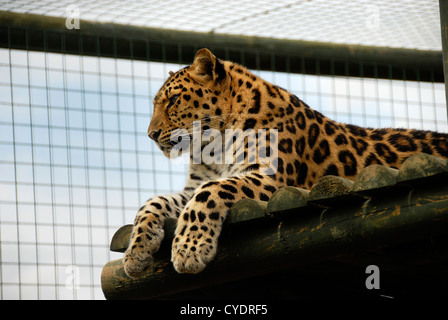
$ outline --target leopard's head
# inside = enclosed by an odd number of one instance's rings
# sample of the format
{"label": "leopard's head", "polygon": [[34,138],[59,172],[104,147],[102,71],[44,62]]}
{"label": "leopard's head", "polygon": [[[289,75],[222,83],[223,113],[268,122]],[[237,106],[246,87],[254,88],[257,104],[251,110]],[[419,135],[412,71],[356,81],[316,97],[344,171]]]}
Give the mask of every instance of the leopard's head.
{"label": "leopard's head", "polygon": [[229,112],[230,82],[229,76],[225,69],[226,62],[218,59],[207,49],[202,49],[197,52],[193,64],[174,73],[170,71],[170,76],[158,92],[154,100],[154,113],[148,129],[148,136],[154,140],[167,157],[173,158],[190,148],[188,144],[206,131],[207,135],[212,129],[222,132],[225,128]]}

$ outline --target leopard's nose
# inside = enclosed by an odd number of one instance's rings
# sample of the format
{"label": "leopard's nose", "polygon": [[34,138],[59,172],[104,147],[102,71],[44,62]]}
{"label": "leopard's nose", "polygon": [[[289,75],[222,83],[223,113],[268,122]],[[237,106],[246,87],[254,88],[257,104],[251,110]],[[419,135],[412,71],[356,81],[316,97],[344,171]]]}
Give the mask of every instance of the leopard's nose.
{"label": "leopard's nose", "polygon": [[162,130],[160,129],[156,131],[152,131],[148,134],[149,138],[153,139],[151,140],[157,141],[157,140],[160,135]]}

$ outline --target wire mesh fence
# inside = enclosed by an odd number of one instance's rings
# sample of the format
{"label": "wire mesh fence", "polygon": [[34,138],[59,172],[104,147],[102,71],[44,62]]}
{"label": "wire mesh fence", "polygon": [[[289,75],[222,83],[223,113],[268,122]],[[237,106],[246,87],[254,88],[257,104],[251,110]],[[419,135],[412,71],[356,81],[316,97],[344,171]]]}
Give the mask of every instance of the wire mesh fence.
{"label": "wire mesh fence", "polygon": [[[0,32],[8,35],[0,52],[0,292],[1,299],[102,299],[100,275],[103,264],[112,259],[118,259],[122,255],[109,252],[109,242],[115,230],[124,224],[132,223],[137,209],[152,195],[168,193],[182,188],[187,168],[182,160],[168,161],[147,137],[146,132],[152,113],[152,99],[170,71],[184,66],[198,48],[191,45],[187,48],[176,43],[143,41],[144,53],[139,56],[137,48],[127,39],[113,39],[106,55],[92,47],[92,43],[100,48],[100,38],[90,38],[88,47],[79,39],[81,49],[62,45],[55,50],[50,48],[57,41],[44,33],[41,47],[33,47],[34,30],[4,29]],[[218,57],[244,63],[264,79],[287,89],[324,114],[338,121],[373,127],[408,127],[448,132],[444,85],[436,70],[416,70],[411,77],[407,68],[387,65],[385,73],[379,66],[357,63],[357,76],[350,73],[351,63],[342,61],[342,72],[336,72],[333,64],[324,71],[323,62],[317,59],[297,67],[305,58],[293,53],[285,57],[246,48],[230,48],[215,47]],[[69,36],[58,34],[55,39],[66,40]],[[160,55],[154,59],[150,54],[159,51]]]}
{"label": "wire mesh fence", "polygon": [[70,6],[75,6],[78,13],[83,19],[100,22],[198,32],[255,36],[349,44],[355,44],[441,50],[438,0],[402,0],[398,1],[378,0],[315,0],[311,1],[295,0],[278,0],[274,2],[265,0],[216,0],[212,1],[190,0],[167,0],[162,2],[157,0],[136,0],[132,1],[106,0],[95,2],[87,0],[1,0],[2,10],[7,11],[61,17],[68,17]]}
{"label": "wire mesh fence", "polygon": [[1,97],[0,180],[1,249],[2,298],[101,298],[99,278],[103,263],[112,257],[107,246],[114,231],[123,224],[132,221],[137,207],[153,194],[169,192],[181,188],[185,178],[184,166],[169,163],[154,149],[145,133],[150,118],[152,97],[168,73],[164,64],[13,50],[1,50]]}

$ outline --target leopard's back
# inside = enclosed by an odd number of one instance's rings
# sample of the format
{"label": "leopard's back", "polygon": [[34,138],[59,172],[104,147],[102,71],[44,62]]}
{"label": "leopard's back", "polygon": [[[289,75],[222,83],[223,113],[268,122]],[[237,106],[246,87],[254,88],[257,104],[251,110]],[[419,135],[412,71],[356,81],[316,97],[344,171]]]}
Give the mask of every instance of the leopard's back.
{"label": "leopard's back", "polygon": [[[192,65],[171,74],[154,99],[154,114],[147,132],[167,157],[174,157],[184,152],[190,152],[190,173],[185,187],[181,192],[150,198],[140,209],[136,217],[129,247],[124,256],[125,273],[133,277],[138,277],[152,264],[153,254],[157,251],[164,236],[163,221],[167,218],[177,218],[177,226],[172,246],[172,261],[175,269],[181,273],[198,273],[213,259],[217,251],[218,239],[224,220],[235,202],[246,198],[267,201],[276,190],[288,185],[310,189],[319,177],[327,175],[338,175],[353,180],[361,169],[374,163],[397,168],[412,154],[425,153],[448,159],[448,134],[421,130],[384,128],[380,129],[363,128],[355,125],[339,123],[326,117],[287,91],[258,77],[243,67],[232,62],[218,60],[208,49],[200,49]],[[231,131],[231,139],[224,139]]]}

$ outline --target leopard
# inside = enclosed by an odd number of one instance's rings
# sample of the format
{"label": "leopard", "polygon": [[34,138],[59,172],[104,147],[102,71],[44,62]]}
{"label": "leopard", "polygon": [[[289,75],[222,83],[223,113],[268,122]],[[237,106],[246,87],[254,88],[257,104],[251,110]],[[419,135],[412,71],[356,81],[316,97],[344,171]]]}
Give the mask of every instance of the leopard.
{"label": "leopard", "polygon": [[[319,178],[328,175],[338,176],[351,180],[365,167],[376,164],[398,169],[407,158],[416,153],[424,153],[448,159],[448,133],[416,129],[392,128],[370,128],[334,121],[313,109],[295,95],[276,85],[264,80],[238,63],[218,59],[207,47],[197,51],[192,64],[175,72],[170,72],[168,78],[155,96],[153,115],[148,128],[148,135],[167,158],[174,158],[183,153],[189,154],[189,171],[184,189],[180,192],[152,197],[138,210],[129,240],[129,245],[123,256],[123,263],[126,274],[132,278],[141,277],[154,263],[154,255],[158,250],[164,237],[164,222],[169,218],[176,219],[177,223],[171,246],[171,262],[177,273],[198,274],[216,257],[219,237],[224,223],[234,203],[242,199],[268,201],[274,192],[286,185],[310,190]],[[252,135],[234,135],[224,143],[222,136],[229,130],[251,131]],[[204,161],[208,158],[197,157],[208,148],[213,161]],[[187,147],[177,150],[181,140],[191,141]],[[255,147],[259,149],[258,157],[249,154]],[[224,161],[215,161],[225,154],[230,156]],[[219,142],[217,147],[209,148],[213,142]],[[264,161],[272,155],[272,161]]]}

